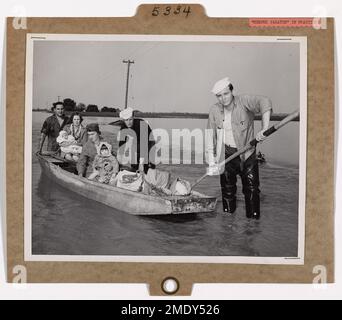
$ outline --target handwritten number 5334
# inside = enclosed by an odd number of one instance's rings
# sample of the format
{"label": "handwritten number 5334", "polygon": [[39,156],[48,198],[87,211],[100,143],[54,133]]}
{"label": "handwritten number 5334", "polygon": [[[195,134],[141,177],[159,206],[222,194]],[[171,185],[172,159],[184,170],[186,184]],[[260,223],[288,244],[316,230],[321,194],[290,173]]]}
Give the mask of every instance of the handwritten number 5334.
{"label": "handwritten number 5334", "polygon": [[166,6],[165,8],[161,8],[157,6],[155,6],[152,11],[152,16],[157,16],[161,15],[168,16],[172,14],[174,15],[178,15],[182,13],[186,16],[184,17],[188,17],[191,12],[191,10],[190,6],[178,6],[175,8],[174,8],[170,6]]}

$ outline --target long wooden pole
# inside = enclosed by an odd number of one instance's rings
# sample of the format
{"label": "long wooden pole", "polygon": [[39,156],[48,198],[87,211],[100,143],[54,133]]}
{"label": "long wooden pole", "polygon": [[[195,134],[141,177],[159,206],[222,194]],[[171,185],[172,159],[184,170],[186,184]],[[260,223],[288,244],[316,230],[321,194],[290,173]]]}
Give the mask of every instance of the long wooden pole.
{"label": "long wooden pole", "polygon": [[[299,116],[299,110],[293,112],[286,117],[282,120],[271,127],[264,132],[263,134],[266,138],[272,134],[291,121]],[[218,168],[220,168],[227,163],[244,153],[248,150],[254,147],[260,142],[255,139],[251,140],[246,146],[242,148],[219,164],[218,163]],[[197,185],[205,178],[208,176],[208,172],[194,182],[191,187],[191,190]]]}
{"label": "long wooden pole", "polygon": [[127,69],[126,84],[125,101],[125,109],[127,108],[128,104],[128,92],[129,82],[130,66],[132,64],[134,64],[134,60],[123,60],[123,63],[127,64]]}

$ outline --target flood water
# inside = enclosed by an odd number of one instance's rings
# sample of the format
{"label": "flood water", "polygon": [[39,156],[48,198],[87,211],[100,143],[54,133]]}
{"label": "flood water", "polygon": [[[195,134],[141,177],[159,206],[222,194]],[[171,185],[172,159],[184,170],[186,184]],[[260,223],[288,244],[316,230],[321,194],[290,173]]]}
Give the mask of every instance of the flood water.
{"label": "flood water", "polygon": [[[50,181],[42,172],[33,150],[32,157],[32,253],[43,255],[160,255],[187,256],[251,256],[274,257],[297,257],[298,227],[298,189],[299,185],[298,156],[298,123],[291,123],[289,128],[284,134],[285,138],[278,133],[276,150],[279,146],[279,139],[288,139],[297,134],[297,138],[280,152],[273,151],[269,143],[264,142],[261,148],[269,161],[260,167],[261,201],[261,219],[257,221],[246,219],[241,185],[238,181],[238,209],[233,216],[223,215],[218,177],[208,177],[195,189],[200,192],[218,197],[218,204],[215,212],[192,215],[147,217],[130,215],[85,198]],[[160,168],[169,170],[175,175],[193,181],[205,172],[205,165],[198,164],[160,165]],[[150,123],[154,128],[161,127],[169,129],[175,127],[193,128],[197,127],[204,128],[206,122],[202,120],[151,119]],[[106,118],[85,118],[85,123],[97,121],[106,140],[114,141],[113,126],[107,125],[114,119]],[[42,122],[50,114],[33,112],[33,147],[37,146]]]}

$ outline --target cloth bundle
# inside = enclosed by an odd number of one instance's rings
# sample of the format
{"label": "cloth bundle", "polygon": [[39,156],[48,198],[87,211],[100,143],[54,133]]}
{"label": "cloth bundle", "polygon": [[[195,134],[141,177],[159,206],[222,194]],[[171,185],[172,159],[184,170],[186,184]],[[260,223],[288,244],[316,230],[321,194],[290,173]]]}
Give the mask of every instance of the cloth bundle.
{"label": "cloth bundle", "polygon": [[184,196],[185,195],[189,195],[191,191],[191,184],[187,181],[183,179],[177,178],[176,178],[171,185],[170,189],[173,196],[174,195],[180,195]]}
{"label": "cloth bundle", "polygon": [[145,181],[150,184],[157,187],[162,188],[166,188],[169,184],[171,176],[172,175],[168,172],[150,168],[145,176]]}
{"label": "cloth bundle", "polygon": [[140,173],[136,173],[125,170],[123,170],[118,173],[115,179],[116,183],[116,186],[124,189],[138,192],[142,191],[143,179],[143,175]]}
{"label": "cloth bundle", "polygon": [[171,176],[169,172],[156,169],[149,169],[145,177],[145,181],[143,191],[148,194],[154,194],[162,196],[169,195],[186,195],[190,194],[191,190],[191,186],[189,182],[183,179],[177,178],[172,181]]}

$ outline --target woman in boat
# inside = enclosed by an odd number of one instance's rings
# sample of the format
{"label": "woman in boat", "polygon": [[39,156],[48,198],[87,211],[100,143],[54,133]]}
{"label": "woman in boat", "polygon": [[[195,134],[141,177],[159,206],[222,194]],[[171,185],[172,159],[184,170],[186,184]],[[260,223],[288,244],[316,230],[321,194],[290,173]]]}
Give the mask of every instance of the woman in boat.
{"label": "woman in boat", "polygon": [[86,128],[88,139],[82,148],[82,151],[80,155],[79,159],[77,163],[77,169],[78,175],[84,177],[88,177],[92,170],[93,166],[93,162],[97,153],[97,148],[103,140],[99,127],[98,123],[89,123]]}
{"label": "woman in boat", "polygon": [[73,136],[78,145],[83,146],[87,141],[88,137],[86,128],[82,125],[83,119],[83,118],[80,113],[76,112],[74,112],[70,117],[69,124],[65,126],[64,130],[70,135]]}

